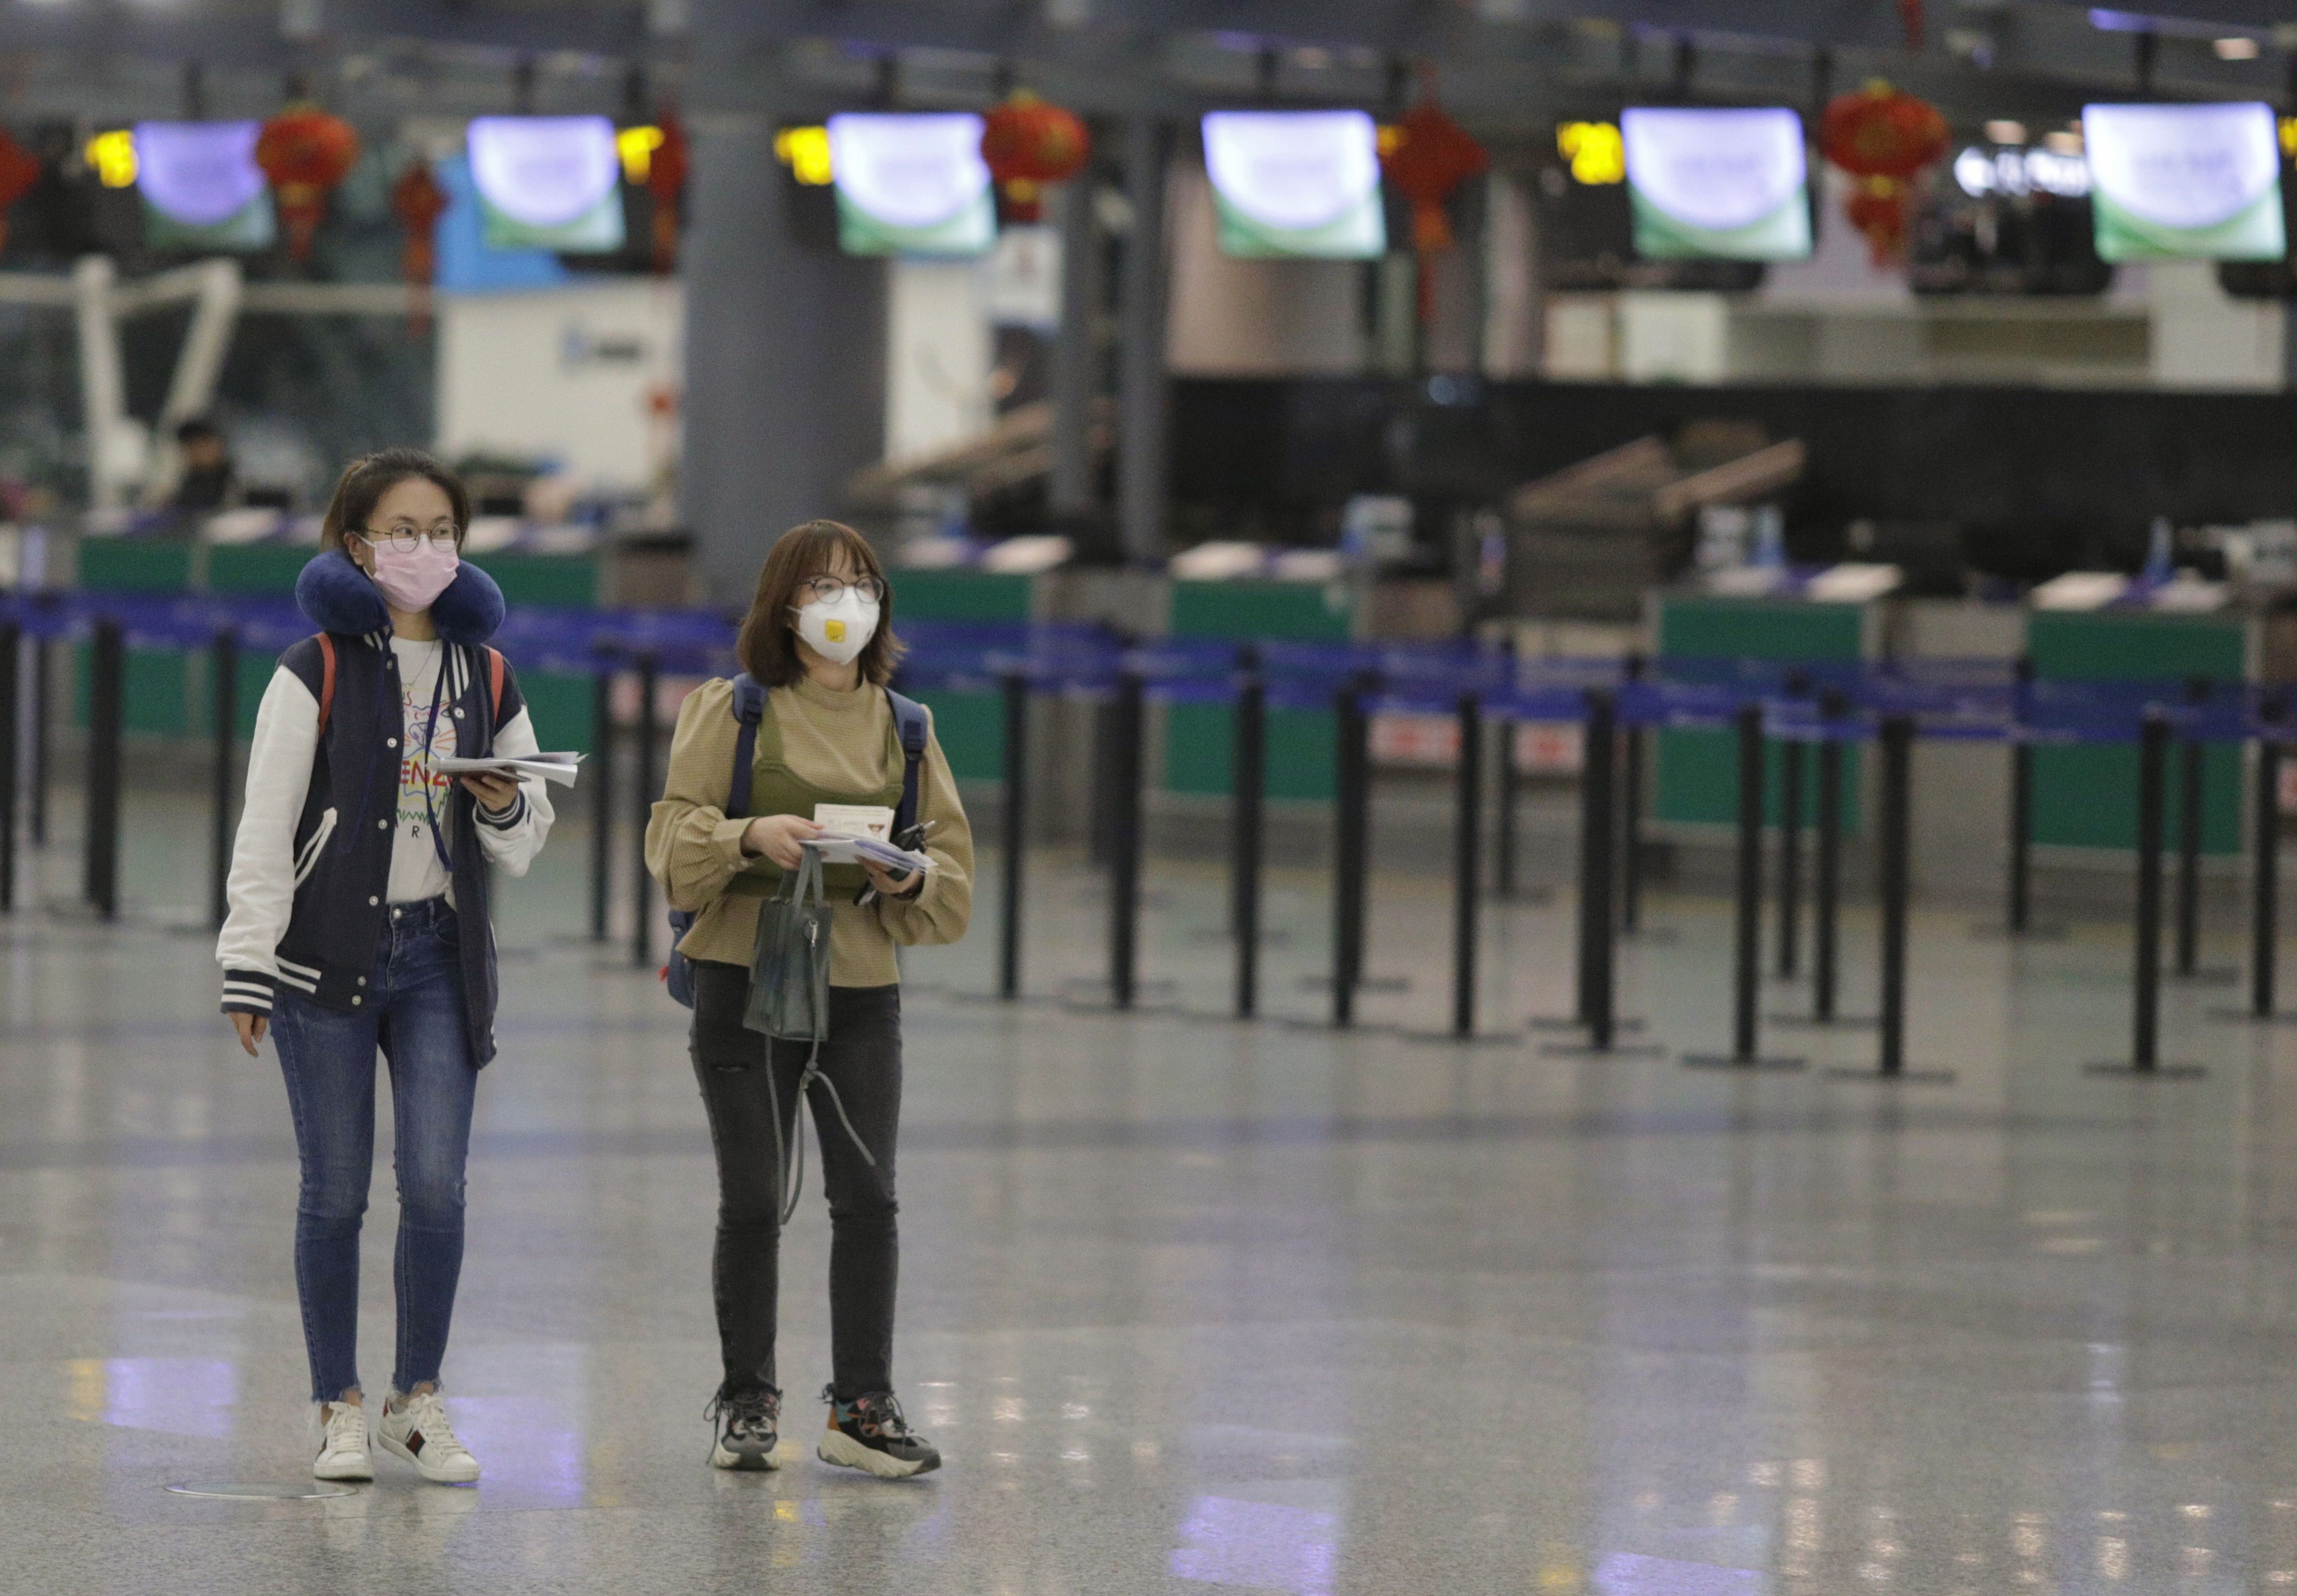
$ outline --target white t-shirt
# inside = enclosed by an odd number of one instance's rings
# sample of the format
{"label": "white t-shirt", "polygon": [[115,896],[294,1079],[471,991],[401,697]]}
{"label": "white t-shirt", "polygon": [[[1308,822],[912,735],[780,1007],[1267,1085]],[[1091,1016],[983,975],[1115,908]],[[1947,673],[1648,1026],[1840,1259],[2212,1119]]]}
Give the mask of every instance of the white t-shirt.
{"label": "white t-shirt", "polygon": [[[433,768],[433,756],[453,756],[457,749],[457,726],[453,703],[439,699],[435,723],[432,715],[445,646],[441,641],[414,641],[394,638],[391,644],[399,666],[403,728],[387,899],[391,903],[416,901],[450,893],[450,872],[440,860],[442,849],[451,860],[450,810],[455,782]],[[432,829],[434,817],[440,831],[434,846]]]}

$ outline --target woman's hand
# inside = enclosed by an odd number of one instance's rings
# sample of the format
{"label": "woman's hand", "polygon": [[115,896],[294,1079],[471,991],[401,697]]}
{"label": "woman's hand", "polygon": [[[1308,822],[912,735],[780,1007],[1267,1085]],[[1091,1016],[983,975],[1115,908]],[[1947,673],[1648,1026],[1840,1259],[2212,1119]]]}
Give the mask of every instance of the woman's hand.
{"label": "woman's hand", "polygon": [[506,774],[485,773],[465,776],[461,779],[462,785],[475,796],[485,808],[498,814],[514,807],[518,794],[519,784],[516,777]]}
{"label": "woman's hand", "polygon": [[268,1029],[268,1016],[240,1011],[232,1011],[227,1015],[247,1055],[253,1057],[259,1056],[258,1044],[263,1040]]}
{"label": "woman's hand", "polygon": [[899,878],[888,868],[865,856],[860,861],[870,883],[884,898],[912,899],[922,892],[925,876],[923,871],[912,871]]}
{"label": "woman's hand", "polygon": [[753,856],[762,855],[783,869],[795,869],[802,862],[800,842],[823,835],[822,827],[804,818],[790,814],[762,816],[751,820],[742,835],[743,851]]}

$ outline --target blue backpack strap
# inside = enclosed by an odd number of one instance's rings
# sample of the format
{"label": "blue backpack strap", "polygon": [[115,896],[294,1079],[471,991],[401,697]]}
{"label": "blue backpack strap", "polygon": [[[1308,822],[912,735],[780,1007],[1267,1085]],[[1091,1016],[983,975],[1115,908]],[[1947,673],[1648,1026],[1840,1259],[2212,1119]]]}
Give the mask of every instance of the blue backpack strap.
{"label": "blue backpack strap", "polygon": [[756,738],[767,705],[766,690],[745,671],[734,678],[732,706],[739,726],[729,787],[729,794],[725,812],[730,819],[746,814],[750,800]]}
{"label": "blue backpack strap", "polygon": [[887,687],[886,695],[894,718],[904,758],[902,796],[894,820],[893,834],[897,838],[918,822],[919,773],[929,734],[929,716],[923,705]]}

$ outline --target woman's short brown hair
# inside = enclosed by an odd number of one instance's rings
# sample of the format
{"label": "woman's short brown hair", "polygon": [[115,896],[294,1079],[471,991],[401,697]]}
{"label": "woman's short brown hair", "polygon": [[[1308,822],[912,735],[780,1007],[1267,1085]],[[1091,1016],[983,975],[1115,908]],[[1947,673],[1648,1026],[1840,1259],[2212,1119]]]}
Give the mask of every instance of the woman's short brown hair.
{"label": "woman's short brown hair", "polygon": [[836,521],[816,519],[785,531],[770,551],[759,574],[753,600],[737,637],[736,654],[744,670],[764,687],[791,686],[804,674],[791,624],[799,583],[846,564],[853,574],[873,577],[885,586],[878,625],[856,662],[862,679],[878,687],[889,684],[904,647],[893,633],[893,590],[874,549],[856,530]]}
{"label": "woman's short brown hair", "polygon": [[340,478],[323,520],[320,544],[323,550],[343,551],[345,532],[363,531],[381,498],[401,481],[418,477],[437,485],[450,501],[458,547],[466,533],[470,520],[468,490],[457,474],[426,451],[402,447],[383,449],[352,461]]}

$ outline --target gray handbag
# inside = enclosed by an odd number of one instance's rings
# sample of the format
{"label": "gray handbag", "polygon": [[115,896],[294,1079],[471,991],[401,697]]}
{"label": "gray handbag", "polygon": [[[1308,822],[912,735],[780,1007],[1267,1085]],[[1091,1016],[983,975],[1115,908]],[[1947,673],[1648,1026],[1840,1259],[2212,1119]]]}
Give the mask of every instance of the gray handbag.
{"label": "gray handbag", "polygon": [[827,1036],[832,912],[826,900],[819,850],[805,848],[797,868],[784,872],[777,893],[761,903],[744,1023],[746,1028],[777,1040],[819,1041]]}
{"label": "gray handbag", "polygon": [[[832,910],[827,902],[819,848],[803,846],[799,868],[785,872],[778,892],[761,905],[744,1025],[775,1041],[811,1043],[798,1084],[801,1099],[817,1083],[827,1092],[845,1132],[866,1163],[875,1167],[875,1156],[854,1129],[832,1082],[819,1070],[820,1047],[827,1034]],[[803,1137],[800,1130],[794,1158],[784,1143],[775,1076],[770,1060],[766,1074],[775,1137],[778,1181],[784,1189],[781,1220],[786,1225],[794,1213],[803,1183]]]}

